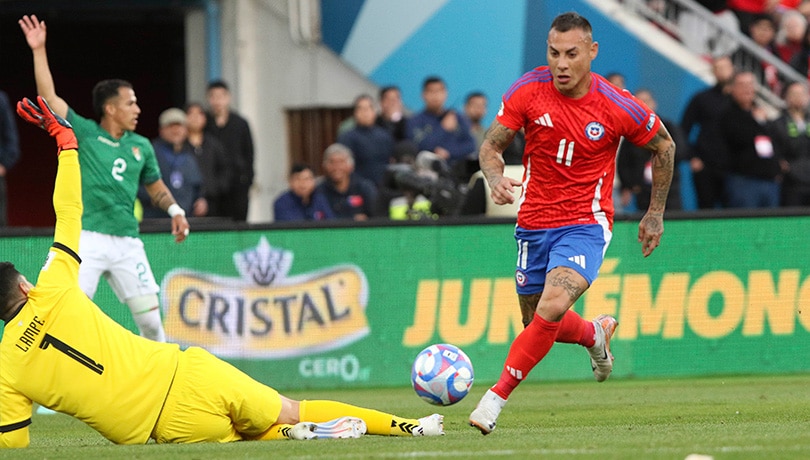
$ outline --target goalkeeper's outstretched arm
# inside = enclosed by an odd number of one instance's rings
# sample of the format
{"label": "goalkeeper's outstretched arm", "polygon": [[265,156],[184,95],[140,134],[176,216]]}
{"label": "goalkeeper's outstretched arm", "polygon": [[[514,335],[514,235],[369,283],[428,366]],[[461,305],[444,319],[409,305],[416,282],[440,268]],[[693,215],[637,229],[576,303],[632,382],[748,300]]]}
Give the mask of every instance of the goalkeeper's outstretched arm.
{"label": "goalkeeper's outstretched arm", "polygon": [[59,150],[59,163],[54,190],[53,203],[57,219],[54,237],[54,245],[65,251],[78,253],[81,228],[81,219],[83,210],[81,184],[81,176],[77,149],[78,144],[71,125],[63,118],[55,113],[43,97],[39,96],[36,104],[27,98],[17,104],[17,112],[23,119],[44,129],[55,139]]}

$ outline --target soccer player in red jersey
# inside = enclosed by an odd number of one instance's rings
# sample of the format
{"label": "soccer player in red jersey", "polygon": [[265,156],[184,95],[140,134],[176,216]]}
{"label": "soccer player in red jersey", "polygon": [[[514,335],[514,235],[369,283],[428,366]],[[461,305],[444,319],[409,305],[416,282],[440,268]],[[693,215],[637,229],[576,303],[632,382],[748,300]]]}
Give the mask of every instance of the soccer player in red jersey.
{"label": "soccer player in red jersey", "polygon": [[[612,316],[602,315],[591,321],[585,320],[570,308],[595,279],[611,238],[614,211],[612,193],[617,150],[621,138],[651,150],[653,181],[650,205],[639,226],[638,238],[644,256],[648,257],[659,244],[663,231],[663,215],[673,172],[675,145],[665,127],[651,110],[628,92],[618,89],[601,76],[591,72],[591,63],[598,53],[598,43],[593,41],[591,23],[577,13],[568,12],[553,19],[547,42],[547,66],[538,67],[519,78],[503,96],[501,107],[480,149],[479,157],[481,168],[491,188],[491,197],[496,204],[514,203],[515,187],[521,188],[515,236],[518,249],[516,285],[525,328],[512,343],[499,381],[488,390],[470,416],[470,424],[486,435],[495,428],[497,418],[513,390],[548,352],[555,342],[574,343],[587,347],[596,381],[607,379],[614,366],[608,343],[618,323]],[[522,181],[504,176],[503,152],[521,128],[525,130],[524,176]]]}

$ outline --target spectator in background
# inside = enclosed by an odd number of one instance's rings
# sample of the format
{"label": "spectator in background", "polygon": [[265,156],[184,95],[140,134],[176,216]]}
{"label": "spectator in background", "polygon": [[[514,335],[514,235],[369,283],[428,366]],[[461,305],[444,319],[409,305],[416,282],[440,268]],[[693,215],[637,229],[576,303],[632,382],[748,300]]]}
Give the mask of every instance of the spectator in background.
{"label": "spectator in background", "polygon": [[789,64],[793,68],[800,74],[806,77],[810,80],[810,27],[807,27],[804,35],[801,49],[795,54]]}
{"label": "spectator in background", "polygon": [[720,114],[719,122],[720,138],[728,159],[728,173],[726,183],[726,191],[730,207],[741,208],[776,207],[780,205],[780,184],[782,177],[781,153],[775,147],[773,129],[756,109],[755,102],[757,85],[755,75],[751,72],[739,72],[733,77],[730,89],[731,102]]}
{"label": "spectator in background", "polygon": [[739,24],[739,30],[746,35],[749,34],[751,24],[759,17],[765,15],[774,16],[777,12],[779,4],[779,0],[728,0],[727,3],[729,9],[734,13],[738,20]]}
{"label": "spectator in background", "polygon": [[784,63],[791,63],[795,55],[801,51],[804,41],[805,34],[808,24],[807,18],[801,13],[795,10],[787,10],[782,14],[778,30],[775,38],[777,54]]}
{"label": "spectator in background", "polygon": [[337,142],[344,145],[350,149],[354,156],[356,173],[379,187],[384,177],[386,169],[393,160],[394,148],[394,139],[387,130],[375,124],[376,113],[373,100],[370,95],[364,94],[355,98],[353,117],[355,121],[355,126],[338,137]]}
{"label": "spectator in background", "polygon": [[0,91],[0,227],[4,227],[8,225],[7,215],[8,197],[6,182],[6,176],[8,171],[15,165],[18,160],[20,155],[19,136],[13,112],[7,96],[5,92]]}
{"label": "spectator in background", "polygon": [[727,160],[724,154],[722,139],[717,129],[721,112],[728,103],[728,85],[735,71],[731,59],[727,56],[713,58],[712,69],[716,82],[713,87],[699,92],[693,96],[684,112],[681,124],[682,131],[689,143],[690,168],[693,175],[699,209],[708,209],[726,205],[725,183]]}
{"label": "spectator in background", "polygon": [[386,129],[397,143],[407,139],[407,117],[402,100],[400,88],[393,86],[386,86],[381,89],[379,94],[380,108],[380,112],[375,121],[377,125]]}
{"label": "spectator in background", "polygon": [[444,161],[452,166],[456,163],[466,159],[476,151],[475,141],[471,135],[467,121],[454,110],[445,107],[448,95],[447,89],[443,80],[436,76],[430,76],[424,80],[422,87],[422,95],[425,105],[423,111],[408,120],[407,129],[407,136],[416,143],[419,151],[426,150],[434,152]]}
{"label": "spectator in background", "polygon": [[373,183],[354,172],[354,160],[351,150],[342,144],[336,143],[326,147],[323,159],[323,166],[325,173],[325,179],[318,185],[317,190],[325,195],[336,218],[343,219],[353,219],[357,221],[368,220],[374,213],[377,196],[377,192]]}
{"label": "spectator in background", "polygon": [[316,190],[316,184],[313,170],[308,165],[300,164],[295,164],[291,167],[288,179],[289,189],[281,194],[274,202],[274,218],[276,222],[295,221],[307,221],[333,219],[334,215],[326,198],[320,190]]}
{"label": "spectator in background", "polygon": [[210,109],[205,129],[220,141],[233,165],[233,173],[227,193],[223,197],[231,218],[237,221],[246,221],[249,205],[249,195],[254,176],[254,148],[251,131],[248,122],[231,108],[231,94],[228,86],[224,81],[218,80],[209,83],[207,90],[207,99]]}
{"label": "spectator in background", "polygon": [[[779,79],[778,72],[775,66],[767,62],[746,55],[744,51],[738,50],[732,58],[732,62],[745,63],[743,70],[747,70],[752,71],[760,82],[765,85],[775,94],[781,94],[781,87],[782,83]],[[775,23],[773,17],[769,15],[760,15],[754,17],[749,27],[748,33],[753,42],[760,46],[762,49],[769,52],[775,56],[779,55],[778,54],[774,38],[776,33]]]}
{"label": "spectator in background", "polygon": [[470,127],[470,133],[475,141],[476,149],[479,148],[484,139],[487,127],[483,125],[483,120],[487,112],[487,98],[484,93],[477,91],[467,95],[464,106],[464,112]]}
{"label": "spectator in background", "polygon": [[[190,145],[187,141],[187,130],[186,113],[178,108],[170,108],[163,111],[159,117],[159,137],[153,140],[152,143],[163,180],[167,185],[179,206],[190,211],[193,216],[200,217],[207,215],[208,208],[207,203],[202,193],[203,179],[196,158]],[[143,206],[143,218],[169,218],[167,213],[154,205],[142,186],[139,197]]]}
{"label": "spectator in background", "polygon": [[[649,150],[636,146],[629,142],[622,142],[618,153],[617,171],[622,183],[621,197],[623,209],[633,209],[632,204],[637,211],[646,212],[649,206],[652,189],[652,177],[651,154]],[[686,159],[688,150],[682,132],[677,124],[659,114],[661,121],[667,128],[676,146],[675,165],[669,192],[666,203],[666,210],[679,210],[683,208],[681,196],[680,177],[678,163]],[[650,110],[657,113],[657,103],[651,91],[647,89],[640,89],[635,92],[635,96],[647,105]]]}
{"label": "spectator in background", "polygon": [[786,106],[779,118],[772,122],[778,135],[777,139],[788,165],[788,169],[782,188],[782,204],[786,206],[810,206],[810,114],[808,114],[808,106],[810,102],[807,85],[803,82],[794,82],[787,85],[783,96]]}
{"label": "spectator in background", "polygon": [[233,166],[219,140],[205,130],[207,120],[203,105],[193,102],[186,106],[188,141],[197,160],[198,165],[203,178],[203,193],[208,205],[207,217],[229,217],[228,205],[224,198],[230,186]]}

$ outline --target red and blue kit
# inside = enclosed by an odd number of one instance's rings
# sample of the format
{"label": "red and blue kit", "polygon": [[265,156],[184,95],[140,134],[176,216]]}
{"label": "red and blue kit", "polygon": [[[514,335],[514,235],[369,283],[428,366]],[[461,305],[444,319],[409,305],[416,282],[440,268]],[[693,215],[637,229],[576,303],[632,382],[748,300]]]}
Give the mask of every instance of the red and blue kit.
{"label": "red and blue kit", "polygon": [[526,144],[523,159],[525,171],[517,223],[519,227],[529,230],[556,228],[569,225],[596,224],[612,229],[614,211],[612,193],[617,149],[622,138],[637,145],[644,145],[653,139],[661,124],[660,119],[644,104],[627,91],[618,89],[598,74],[591,73],[590,91],[578,100],[566,97],[555,88],[551,72],[547,66],[541,66],[525,74],[512,85],[503,97],[496,121],[513,130],[525,129]]}

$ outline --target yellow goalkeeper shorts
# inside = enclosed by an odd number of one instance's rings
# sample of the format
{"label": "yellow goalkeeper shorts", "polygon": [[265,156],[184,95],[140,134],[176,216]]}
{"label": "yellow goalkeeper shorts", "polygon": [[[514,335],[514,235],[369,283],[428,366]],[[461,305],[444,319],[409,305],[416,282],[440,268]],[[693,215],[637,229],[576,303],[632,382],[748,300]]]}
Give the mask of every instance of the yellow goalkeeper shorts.
{"label": "yellow goalkeeper shorts", "polygon": [[159,443],[232,442],[259,435],[268,429],[277,421],[282,405],[281,398],[276,390],[256,381],[238,369],[198,347],[191,347],[180,354],[177,371],[163,408],[151,436]]}

